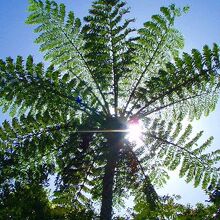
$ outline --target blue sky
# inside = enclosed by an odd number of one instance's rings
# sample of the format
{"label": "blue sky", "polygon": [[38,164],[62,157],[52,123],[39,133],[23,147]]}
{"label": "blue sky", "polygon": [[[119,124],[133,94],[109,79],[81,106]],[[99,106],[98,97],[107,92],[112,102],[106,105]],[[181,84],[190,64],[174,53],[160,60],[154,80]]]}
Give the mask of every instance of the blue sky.
{"label": "blue sky", "polygon": [[[207,44],[211,46],[213,42],[220,44],[220,0],[172,0],[127,0],[129,6],[131,6],[131,17],[136,17],[136,27],[141,27],[143,22],[149,20],[151,15],[159,12],[160,6],[167,5],[174,3],[178,6],[190,5],[190,12],[177,20],[176,26],[183,34],[185,38],[185,51],[189,52],[193,47],[201,50],[203,45]],[[4,59],[7,55],[15,58],[18,54],[26,57],[30,54],[33,54],[36,62],[43,60],[42,55],[38,51],[38,46],[33,43],[34,35],[31,27],[24,24],[25,19],[27,16],[27,10],[28,0],[1,0],[0,23],[0,58]],[[193,204],[199,201],[203,201],[207,198],[200,189],[195,189],[189,184],[187,185],[181,181],[177,180],[176,176],[175,173],[167,185],[164,190],[160,190],[161,193],[179,194],[183,197],[182,202],[186,203],[189,202]],[[213,144],[213,148],[219,148],[220,146],[219,134],[220,122],[220,105],[218,105],[215,112],[211,114],[208,118],[203,118],[198,122],[194,122],[194,131],[205,130],[205,137],[214,136],[215,140]],[[82,17],[87,14],[87,10],[91,4],[92,0],[60,0],[56,2],[62,2],[66,4],[68,9],[73,10],[77,16]],[[0,113],[0,122],[7,116]]]}

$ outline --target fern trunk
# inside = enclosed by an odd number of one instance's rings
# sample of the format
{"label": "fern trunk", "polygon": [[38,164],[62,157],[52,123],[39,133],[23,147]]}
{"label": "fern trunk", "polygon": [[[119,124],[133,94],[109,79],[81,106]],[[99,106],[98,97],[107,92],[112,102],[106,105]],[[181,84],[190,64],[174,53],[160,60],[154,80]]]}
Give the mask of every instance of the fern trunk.
{"label": "fern trunk", "polygon": [[120,138],[115,136],[117,134],[114,134],[115,137],[108,138],[109,149],[107,157],[107,162],[105,167],[105,171],[103,179],[102,196],[101,210],[100,217],[101,220],[111,220],[112,216],[113,200],[113,195],[114,179],[115,173],[118,157]]}

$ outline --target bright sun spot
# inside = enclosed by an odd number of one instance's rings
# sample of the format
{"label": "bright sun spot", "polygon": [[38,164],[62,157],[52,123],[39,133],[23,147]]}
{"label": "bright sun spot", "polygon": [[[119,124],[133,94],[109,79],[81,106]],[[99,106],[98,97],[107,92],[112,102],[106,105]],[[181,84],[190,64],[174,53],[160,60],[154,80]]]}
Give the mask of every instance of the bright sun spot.
{"label": "bright sun spot", "polygon": [[135,143],[138,146],[142,145],[143,142],[141,136],[142,138],[142,133],[144,128],[143,123],[142,121],[138,120],[131,120],[133,121],[129,122],[128,129],[127,139],[131,142]]}

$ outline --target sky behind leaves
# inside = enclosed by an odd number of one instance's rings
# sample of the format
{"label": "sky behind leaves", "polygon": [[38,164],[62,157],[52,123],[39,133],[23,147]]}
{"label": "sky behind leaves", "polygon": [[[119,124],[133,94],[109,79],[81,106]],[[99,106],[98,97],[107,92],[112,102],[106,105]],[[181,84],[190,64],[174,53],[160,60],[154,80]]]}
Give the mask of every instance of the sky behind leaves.
{"label": "sky behind leaves", "polygon": [[[220,44],[220,0],[172,0],[127,0],[128,4],[131,8],[131,17],[136,17],[136,22],[133,27],[141,27],[142,23],[150,19],[151,15],[159,12],[159,7],[173,3],[180,7],[188,5],[190,6],[190,12],[177,20],[176,26],[183,34],[185,38],[185,47],[184,51],[189,52],[193,47],[201,50],[203,45],[207,44],[211,46],[213,42]],[[38,51],[38,46],[33,43],[34,37],[35,37],[30,26],[25,25],[24,22],[27,16],[27,12],[28,0],[1,0],[0,23],[0,58],[4,58],[8,56],[15,58],[18,54],[27,57],[30,53],[35,57],[35,62],[39,62],[43,60],[42,55]],[[173,193],[182,195],[182,202],[186,203],[189,202],[193,204],[199,201],[203,201],[208,198],[198,189],[193,189],[190,184],[186,185],[182,181],[178,181],[174,172],[173,176],[166,187],[162,190],[159,191],[164,194],[168,193],[173,194]],[[215,137],[213,148],[220,148],[220,137],[219,133],[220,123],[220,105],[218,105],[216,111],[207,118],[203,117],[200,122],[194,122],[194,131],[205,130],[205,135],[204,139],[212,135]],[[59,0],[56,2],[66,4],[68,9],[73,10],[77,16],[81,18],[86,15],[92,1],[90,0]],[[2,114],[0,110],[0,122],[6,118],[6,115]]]}

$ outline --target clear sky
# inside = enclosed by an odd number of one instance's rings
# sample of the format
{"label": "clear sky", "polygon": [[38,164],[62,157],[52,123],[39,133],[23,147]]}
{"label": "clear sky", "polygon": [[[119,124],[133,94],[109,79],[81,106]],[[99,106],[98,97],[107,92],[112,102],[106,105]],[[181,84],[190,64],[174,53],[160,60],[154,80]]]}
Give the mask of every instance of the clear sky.
{"label": "clear sky", "polygon": [[[201,50],[203,45],[207,44],[211,46],[213,42],[220,44],[220,0],[159,0],[127,0],[129,6],[131,6],[131,17],[136,17],[136,27],[141,27],[143,22],[149,20],[151,15],[159,12],[160,6],[168,5],[174,3],[178,6],[190,5],[190,12],[177,20],[176,26],[183,34],[185,38],[185,51],[189,52],[193,47]],[[15,58],[18,54],[27,57],[30,53],[34,56],[36,63],[43,60],[42,55],[38,51],[38,46],[33,43],[34,37],[31,27],[24,24],[25,19],[27,16],[27,10],[28,0],[1,0],[0,21],[0,58],[4,59],[7,55]],[[173,193],[182,195],[182,202],[195,204],[194,203],[199,201],[203,201],[207,198],[200,189],[195,189],[189,184],[187,185],[176,178],[176,174],[173,174],[173,178],[169,181],[167,186],[162,190],[159,191],[164,194]],[[205,137],[214,136],[215,140],[213,144],[213,148],[220,148],[220,142],[219,132],[220,124],[220,105],[218,105],[215,112],[211,114],[208,118],[203,118],[198,122],[194,122],[194,131],[205,130]],[[58,3],[62,2],[67,5],[67,8],[72,10],[81,18],[86,15],[92,1],[90,0],[57,0]],[[7,117],[0,112],[0,122]]]}

